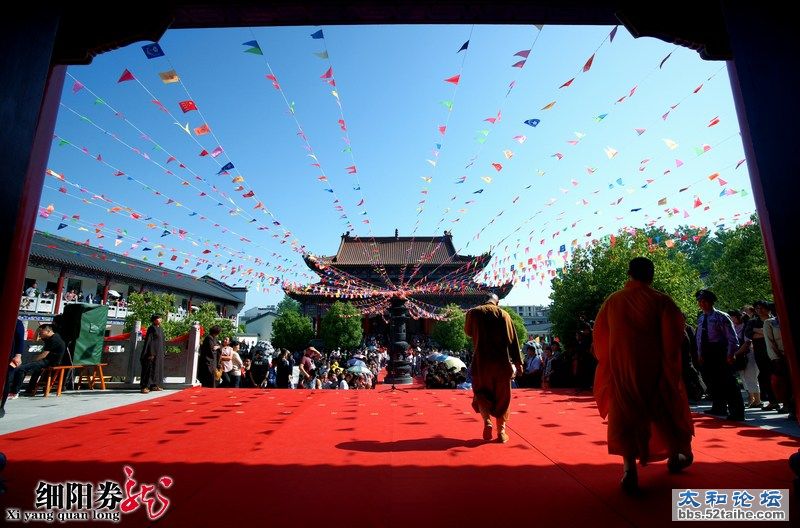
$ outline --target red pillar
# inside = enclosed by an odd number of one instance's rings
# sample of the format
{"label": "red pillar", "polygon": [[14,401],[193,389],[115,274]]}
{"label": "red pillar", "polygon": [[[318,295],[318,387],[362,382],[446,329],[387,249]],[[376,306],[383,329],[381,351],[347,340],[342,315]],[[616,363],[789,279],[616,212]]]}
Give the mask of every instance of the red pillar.
{"label": "red pillar", "polygon": [[107,304],[108,292],[109,291],[110,279],[108,276],[106,276],[104,286],[102,298],[102,304]]}
{"label": "red pillar", "polygon": [[191,314],[193,296],[190,295],[187,305],[187,314]]}
{"label": "red pillar", "polygon": [[57,284],[57,288],[55,302],[54,315],[59,314],[59,310],[61,305],[64,285],[65,273],[65,269],[61,268]]}
{"label": "red pillar", "polygon": [[[0,17],[0,90],[3,102],[0,106],[0,116],[7,128],[13,122],[13,133],[0,133],[0,157],[3,161],[3,191],[0,196],[0,273],[0,342],[5,347],[12,342],[30,248],[45,175],[45,171],[66,71],[66,66],[49,67],[60,17],[56,12],[40,9],[36,16]],[[9,361],[0,361],[0,387],[5,383]]]}

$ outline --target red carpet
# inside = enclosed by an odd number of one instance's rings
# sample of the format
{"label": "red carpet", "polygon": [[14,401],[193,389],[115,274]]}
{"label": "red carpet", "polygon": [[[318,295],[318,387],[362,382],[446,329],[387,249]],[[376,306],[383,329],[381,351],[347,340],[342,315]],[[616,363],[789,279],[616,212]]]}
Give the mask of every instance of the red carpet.
{"label": "red carpet", "polygon": [[[157,526],[195,527],[260,526],[432,527],[513,526],[669,526],[671,488],[791,488],[791,477],[786,458],[800,447],[800,440],[756,428],[744,427],[696,415],[695,464],[682,475],[669,475],[663,462],[639,469],[644,496],[630,499],[619,492],[620,459],[606,454],[605,428],[590,397],[533,390],[515,390],[508,445],[478,441],[482,426],[470,406],[471,392],[415,389],[405,393],[373,391],[241,390],[189,389],[175,395],[1,436],[0,447],[10,459],[5,474],[9,491],[0,500],[1,506],[33,510],[36,482],[124,480],[122,465],[133,466],[138,483],[154,483],[165,474],[175,481],[164,493],[172,505]],[[127,526],[150,525],[142,510],[121,517]]]}

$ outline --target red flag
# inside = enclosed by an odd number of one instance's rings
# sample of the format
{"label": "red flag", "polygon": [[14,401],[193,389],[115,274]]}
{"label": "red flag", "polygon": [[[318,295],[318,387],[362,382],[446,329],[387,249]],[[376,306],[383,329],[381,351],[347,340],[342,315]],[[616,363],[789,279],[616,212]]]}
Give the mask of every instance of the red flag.
{"label": "red flag", "polygon": [[187,101],[183,101],[179,102],[179,105],[184,114],[190,111],[197,110],[196,104],[191,100],[185,100]]}
{"label": "red flag", "polygon": [[694,202],[694,208],[697,208],[704,204],[703,203],[696,195]]}
{"label": "red flag", "polygon": [[703,85],[703,84],[701,84],[692,92],[695,94],[697,93],[702,89]]}
{"label": "red flag", "polygon": [[200,152],[199,156],[203,157],[208,155],[207,149],[206,151],[205,149]]}
{"label": "red flag", "polygon": [[325,74],[324,74],[319,78],[324,79],[331,79],[333,76],[332,67],[329,67]]}
{"label": "red flag", "polygon": [[350,167],[346,167],[348,174],[353,174],[357,173],[357,169],[356,166],[348,166]]}
{"label": "red flag", "polygon": [[567,81],[559,87],[559,89],[562,88],[567,87],[571,85],[575,79],[576,78],[571,78],[571,79]]}
{"label": "red flag", "polygon": [[447,79],[445,79],[445,82],[448,82],[456,85],[459,83],[460,79],[460,74],[458,75],[456,75]]}
{"label": "red flag", "polygon": [[203,124],[203,125],[194,129],[195,134],[198,136],[204,135],[210,133],[210,129],[208,125],[207,124]]}
{"label": "red flag", "polygon": [[251,190],[246,193],[242,195],[245,198],[252,198],[254,195],[254,191]]}
{"label": "red flag", "polygon": [[531,50],[529,49],[527,50],[523,50],[518,52],[514,54],[514,56],[518,56],[527,59],[529,55]]}
{"label": "red flag", "polygon": [[492,163],[491,165],[499,172],[504,167],[499,163]]}
{"label": "red flag", "polygon": [[439,131],[442,136],[444,136],[446,132],[446,126],[444,125],[440,125],[438,128]]}
{"label": "red flag", "polygon": [[593,54],[587,61],[583,67],[583,72],[588,72],[590,69],[592,65],[595,55]]}
{"label": "red flag", "polygon": [[125,69],[118,81],[118,83],[120,83],[126,81],[134,80],[135,78],[131,72],[127,69]]}
{"label": "red flag", "polygon": [[524,60],[521,60],[511,66],[513,67],[520,68],[524,68],[523,67],[526,61]]}

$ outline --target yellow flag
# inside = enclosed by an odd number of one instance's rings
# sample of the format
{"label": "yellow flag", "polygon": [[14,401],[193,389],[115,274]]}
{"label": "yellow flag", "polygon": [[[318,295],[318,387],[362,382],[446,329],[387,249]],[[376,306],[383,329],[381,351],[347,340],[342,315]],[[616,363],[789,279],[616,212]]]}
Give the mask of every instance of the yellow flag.
{"label": "yellow flag", "polygon": [[174,69],[164,72],[159,72],[159,76],[165,84],[176,83],[180,80],[177,73]]}

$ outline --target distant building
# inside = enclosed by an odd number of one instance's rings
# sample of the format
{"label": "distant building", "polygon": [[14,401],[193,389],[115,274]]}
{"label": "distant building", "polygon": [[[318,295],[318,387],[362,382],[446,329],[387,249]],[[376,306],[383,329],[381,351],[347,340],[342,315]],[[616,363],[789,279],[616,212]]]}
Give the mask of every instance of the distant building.
{"label": "distant building", "polygon": [[[246,302],[247,288],[229,286],[209,276],[197,277],[66,239],[36,230],[33,237],[24,286],[21,296],[19,317],[25,322],[51,322],[56,314],[62,313],[65,304],[73,302],[109,305],[109,325],[113,334],[119,332],[128,314],[127,301],[131,293],[148,291],[170,293],[175,296],[176,304],[173,314],[179,316],[189,313],[193,308],[208,302],[214,303],[220,316],[235,319]],[[35,294],[31,289],[35,283]]]}
{"label": "distant building", "polygon": [[[407,294],[410,299],[438,308],[454,303],[465,309],[480,305],[492,292],[502,299],[511,291],[513,284],[509,282],[498,286],[490,286],[473,280],[488,264],[492,257],[491,252],[476,256],[459,254],[453,243],[452,233],[446,230],[442,236],[426,236],[400,237],[396,231],[394,237],[374,237],[364,240],[346,233],[342,236],[337,254],[330,256],[304,256],[307,266],[321,278],[319,282],[303,286],[295,285],[283,288],[290,297],[300,302],[302,313],[312,318],[315,331],[318,336],[321,319],[333,302],[330,295],[318,292],[327,289],[334,292],[340,287],[330,281],[327,268],[334,268],[350,277],[353,281],[369,284],[379,290],[406,283]],[[364,332],[368,334],[387,334],[388,326],[383,314],[362,318]],[[430,335],[435,321],[425,318],[407,320],[406,326],[408,335]],[[414,291],[413,284],[427,282],[427,287]],[[350,298],[346,293],[339,298],[346,301]],[[353,300],[362,300],[368,297],[356,296]]]}
{"label": "distant building", "polygon": [[268,313],[272,312],[273,313],[277,312],[277,307],[273,305],[269,305],[265,307],[256,307],[250,308],[239,315],[239,317],[242,323],[246,323],[247,321],[253,319],[258,316]]}
{"label": "distant building", "polygon": [[526,305],[520,306],[506,306],[510,309],[517,313],[523,320],[530,336],[543,335],[549,341],[551,337],[551,324],[549,318],[550,309],[548,306]]}
{"label": "distant building", "polygon": [[256,317],[244,321],[245,329],[245,333],[249,335],[255,335],[258,337],[258,341],[270,341],[272,336],[272,327],[277,315],[277,311],[269,311],[256,316]]}

